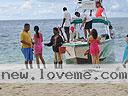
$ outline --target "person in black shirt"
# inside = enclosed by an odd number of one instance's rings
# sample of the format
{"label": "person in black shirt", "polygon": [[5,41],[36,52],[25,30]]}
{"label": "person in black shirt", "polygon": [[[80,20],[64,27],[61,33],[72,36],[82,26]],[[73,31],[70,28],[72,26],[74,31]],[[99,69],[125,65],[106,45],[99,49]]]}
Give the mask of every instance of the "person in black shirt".
{"label": "person in black shirt", "polygon": [[54,27],[53,30],[54,35],[51,37],[50,43],[47,43],[43,45],[48,46],[50,47],[51,45],[54,52],[54,62],[55,68],[58,68],[57,66],[57,62],[59,64],[59,68],[63,68],[62,67],[62,62],[63,64],[62,59],[62,57],[60,52],[59,51],[59,47],[61,47],[64,42],[62,38],[59,34],[59,29],[56,27]]}

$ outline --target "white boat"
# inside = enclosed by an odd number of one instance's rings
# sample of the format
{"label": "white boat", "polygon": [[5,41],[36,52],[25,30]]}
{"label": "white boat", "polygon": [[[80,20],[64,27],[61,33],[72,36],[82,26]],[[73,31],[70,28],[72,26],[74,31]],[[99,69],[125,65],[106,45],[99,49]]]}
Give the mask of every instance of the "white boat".
{"label": "white boat", "polygon": [[[85,56],[84,57],[85,50],[86,52],[89,48],[89,45],[87,41],[86,42],[82,39],[79,40],[75,42],[66,43],[62,46],[65,46],[67,51],[65,54],[66,60],[66,64],[90,64],[91,62],[91,58],[90,54],[89,54]],[[110,31],[111,31],[109,28],[110,24],[111,25],[110,21],[109,21],[105,18],[93,18],[93,28],[95,28],[97,30],[98,34],[101,38],[100,49],[100,61],[102,61],[106,59],[108,57],[109,57],[112,51],[111,45],[113,41],[110,35]],[[82,23],[82,20],[78,19],[80,20],[77,19],[77,20],[72,21],[75,23]],[[92,9],[90,8],[88,7],[88,9]],[[83,1],[81,0],[80,0],[81,2]]]}

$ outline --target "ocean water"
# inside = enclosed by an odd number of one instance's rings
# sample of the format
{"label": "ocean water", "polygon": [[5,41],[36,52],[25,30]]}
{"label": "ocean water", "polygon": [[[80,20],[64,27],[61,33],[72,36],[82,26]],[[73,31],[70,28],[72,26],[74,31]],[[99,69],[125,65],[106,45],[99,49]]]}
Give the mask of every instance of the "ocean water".
{"label": "ocean water", "polygon": [[[13,21],[9,20],[10,21],[5,20],[7,21],[0,21],[0,64],[10,63],[11,64],[20,64],[24,63],[24,59],[22,54],[21,52],[19,38],[19,34],[22,30],[25,23],[29,23],[31,25],[31,29],[30,31],[32,35],[34,34],[33,27],[36,25],[38,25],[40,28],[41,33],[42,31],[44,42],[49,42],[50,38],[53,34],[52,32],[52,28],[61,24],[61,20],[11,20]],[[111,56],[115,59],[110,61],[113,61],[110,63],[120,63],[122,60],[124,48],[126,43],[125,44],[124,38],[127,33],[128,35],[128,18],[111,18],[110,20],[112,23],[114,30],[114,44],[112,45],[113,47],[114,54]],[[53,63],[53,55],[52,48],[46,47],[44,45],[43,50],[43,55],[46,62],[47,63]],[[34,62],[35,64],[35,60],[34,58]]]}

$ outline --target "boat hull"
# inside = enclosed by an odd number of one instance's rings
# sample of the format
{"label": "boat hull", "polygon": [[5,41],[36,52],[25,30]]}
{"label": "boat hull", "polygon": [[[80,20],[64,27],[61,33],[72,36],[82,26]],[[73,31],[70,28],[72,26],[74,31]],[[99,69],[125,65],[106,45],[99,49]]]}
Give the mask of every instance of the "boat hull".
{"label": "boat hull", "polygon": [[[66,64],[91,64],[91,60],[92,62],[91,57],[91,56],[92,55],[88,54],[85,56],[84,57],[85,50],[86,52],[89,48],[89,45],[86,43],[72,43],[68,44],[64,44],[64,46],[65,46],[67,51],[65,55],[66,59]],[[110,39],[103,42],[101,42],[100,47],[100,61],[102,61],[108,57],[109,57],[112,51],[111,45],[112,43],[112,39],[110,40]]]}

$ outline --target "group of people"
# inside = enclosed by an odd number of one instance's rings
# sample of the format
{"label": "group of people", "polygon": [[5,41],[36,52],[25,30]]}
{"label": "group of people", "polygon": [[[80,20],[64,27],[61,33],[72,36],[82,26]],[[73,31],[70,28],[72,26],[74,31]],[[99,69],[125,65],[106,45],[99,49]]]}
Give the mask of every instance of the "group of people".
{"label": "group of people", "polygon": [[29,31],[30,29],[30,24],[26,23],[24,26],[24,28],[22,32],[20,32],[20,38],[21,46],[21,50],[24,56],[25,60],[26,69],[29,69],[28,63],[29,64],[31,69],[33,69],[32,63],[33,59],[33,50],[34,48],[34,53],[35,55],[38,68],[40,68],[40,64],[39,60],[42,60],[40,61],[44,64],[44,68],[46,68],[44,58],[43,60],[42,53],[42,41],[43,43],[42,33],[39,32],[39,27],[37,26],[34,27],[35,35],[34,33],[33,41],[30,33]]}
{"label": "group of people", "polygon": [[[90,14],[79,14],[81,13],[77,11],[74,15],[76,16],[72,18],[71,17],[70,13],[69,13],[67,8],[65,7],[63,8],[64,16],[61,28],[65,27],[64,28],[64,30],[66,35],[67,41],[65,41],[69,43],[70,41],[74,41],[75,39],[79,39],[79,33],[78,33],[80,28],[81,31],[84,26],[84,36],[86,40],[88,36],[87,37],[87,32],[90,36],[90,32],[91,30],[89,29],[92,29],[92,18]],[[97,1],[96,4],[96,8],[97,8],[96,12],[95,17],[100,18],[102,17],[102,12],[103,14],[104,9],[101,4],[101,3]],[[71,25],[71,22],[76,19],[82,19],[82,23],[81,25],[79,24],[75,24]],[[91,10],[90,12],[92,12]]]}
{"label": "group of people", "polygon": [[[43,33],[39,32],[39,27],[37,26],[34,27],[35,35],[34,33],[33,40],[29,31],[30,29],[30,24],[26,23],[24,26],[24,28],[22,32],[20,32],[20,38],[21,46],[21,50],[24,56],[25,60],[26,69],[29,69],[29,65],[32,70],[33,68],[32,64],[33,58],[33,51],[36,59],[37,67],[40,68],[40,59],[41,61],[44,66],[44,68],[46,68],[45,61],[42,55],[42,43],[43,41],[42,34]],[[63,61],[62,60],[62,54],[58,51],[60,51],[59,48],[63,45],[64,41],[60,34],[60,32],[59,28],[55,27],[53,29],[53,37],[52,35],[50,42],[48,43],[43,44],[46,46],[52,46],[52,47],[54,54],[54,62],[55,68],[62,68],[60,69],[64,68],[62,66]],[[93,29],[90,34],[91,34],[88,40],[88,41],[90,45],[90,53],[92,57],[92,63],[95,64],[99,64],[99,47],[98,45],[100,41],[100,39],[99,39],[97,31],[94,29]],[[60,65],[57,65],[58,64]]]}
{"label": "group of people", "polygon": [[[39,27],[37,26],[34,27],[35,34],[34,35],[32,40],[32,38],[29,31],[30,29],[30,24],[26,23],[24,26],[24,28],[22,32],[20,32],[20,38],[21,46],[21,50],[24,56],[25,60],[26,69],[29,69],[29,65],[31,70],[32,69],[33,69],[32,63],[33,59],[33,51],[36,59],[37,67],[40,68],[40,59],[41,61],[44,66],[44,68],[46,68],[45,61],[42,55],[42,43],[43,41],[42,34],[43,33],[39,32]],[[59,28],[55,27],[53,29],[53,34],[54,34],[51,38],[50,43],[46,43],[43,45],[48,46],[52,46],[54,53],[54,60],[55,68],[62,68],[62,62],[63,64],[61,54],[59,51],[59,47],[61,47],[64,42],[62,37],[59,34],[60,31]],[[56,65],[59,64],[59,66]]]}
{"label": "group of people", "polygon": [[[22,32],[20,32],[20,38],[21,46],[21,50],[25,58],[25,64],[27,69],[29,69],[29,65],[32,70],[33,68],[32,64],[33,58],[33,51],[36,59],[37,67],[40,68],[40,60],[44,66],[44,68],[46,68],[45,61],[42,55],[42,43],[43,41],[42,34],[43,33],[39,32],[39,27],[37,26],[34,27],[35,34],[34,35],[32,40],[32,38],[29,31],[30,29],[30,24],[26,23]],[[63,8],[64,14],[64,16],[61,28],[58,28],[59,27],[54,27],[53,30],[53,36],[51,38],[50,43],[43,44],[46,46],[52,46],[54,54],[54,62],[55,68],[63,68],[62,65],[63,61],[62,60],[62,55],[59,50],[61,46],[62,46],[64,42],[70,42],[71,37],[75,37],[73,36],[71,36],[70,31],[72,34],[74,30],[74,26],[71,26],[71,16],[66,7]],[[91,20],[90,16],[86,16],[84,13],[84,18],[81,26],[80,27],[81,30],[84,25],[84,30],[85,38],[87,38],[87,33],[88,31],[89,35],[88,41],[90,46],[89,47],[89,51],[92,57],[92,63],[95,64],[99,64],[99,55],[100,51],[99,46],[100,40],[98,36],[97,30],[96,29],[92,29],[92,18]],[[96,17],[98,17],[102,16],[103,9],[100,2],[97,2],[96,5],[97,8]],[[62,38],[60,34],[60,32],[63,27],[65,31],[67,39],[66,41]],[[82,15],[78,12],[75,12],[75,14],[76,18],[80,18],[81,16]],[[90,30],[91,29],[93,30]],[[85,53],[86,55],[86,52]]]}
{"label": "group of people", "polygon": [[[99,46],[98,46],[100,42],[100,37],[99,39],[98,34],[96,29],[92,29],[92,22],[91,13],[89,14],[82,14],[79,12],[78,11],[74,13],[75,17],[73,18],[71,18],[71,16],[66,7],[63,8],[64,14],[64,16],[62,26],[61,28],[65,27],[64,28],[66,34],[67,40],[66,42],[75,41],[75,39],[79,39],[79,28],[81,31],[84,26],[84,40],[87,40],[90,46],[88,51],[86,51],[85,54],[89,52],[91,54],[92,60],[92,64],[97,64],[101,63],[99,61],[99,56],[100,50]],[[98,18],[101,18],[102,16],[102,12],[103,14],[104,9],[101,4],[101,2],[97,1],[96,4],[96,8],[97,8],[95,16]],[[82,24],[77,24],[71,25],[71,21],[75,20],[76,19],[82,19]],[[90,12],[92,12],[91,10]],[[87,35],[88,34],[90,35]]]}

